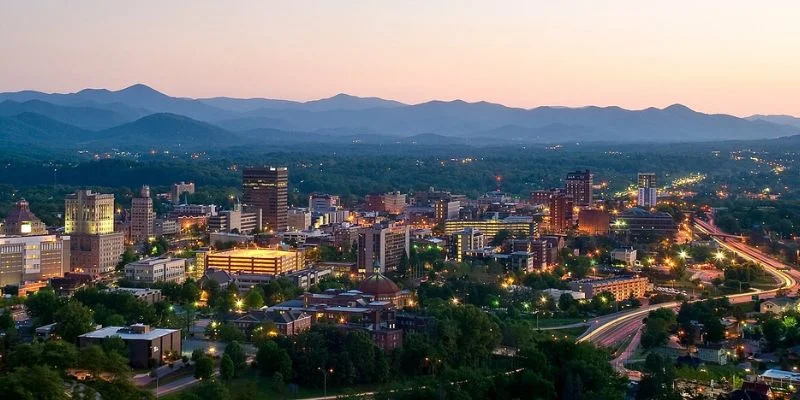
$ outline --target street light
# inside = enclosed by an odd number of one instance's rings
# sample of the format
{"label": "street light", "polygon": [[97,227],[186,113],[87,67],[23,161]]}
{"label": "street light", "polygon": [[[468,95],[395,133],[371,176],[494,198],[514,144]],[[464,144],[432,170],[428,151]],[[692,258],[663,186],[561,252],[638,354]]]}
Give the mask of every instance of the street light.
{"label": "street light", "polygon": [[723,252],[719,251],[714,256],[717,261],[722,261],[725,259],[725,255]]}
{"label": "street light", "polygon": [[324,379],[324,396],[327,397],[327,377],[329,373],[333,373],[334,369],[333,368],[327,369],[323,369],[319,367],[318,366],[318,370],[322,371]]}
{"label": "street light", "polygon": [[679,258],[680,258],[684,260],[688,257],[688,253],[684,250],[681,250],[678,254]]}

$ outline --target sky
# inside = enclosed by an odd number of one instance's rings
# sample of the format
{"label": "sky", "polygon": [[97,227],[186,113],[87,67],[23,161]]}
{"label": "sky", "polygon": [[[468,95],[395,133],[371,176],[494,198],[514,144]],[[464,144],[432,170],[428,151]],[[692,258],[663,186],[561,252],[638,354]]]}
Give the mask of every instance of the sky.
{"label": "sky", "polygon": [[285,1],[251,0],[229,1],[185,0],[154,1],[60,0],[0,1],[0,92],[30,89],[52,92],[73,92],[87,87],[117,89],[141,82],[173,96],[198,97],[227,96],[312,100],[340,93],[388,98],[410,103],[439,100],[489,101],[517,107],[611,105],[635,109],[681,103],[699,111],[744,116],[758,113],[800,115],[800,1],[784,0],[762,2],[731,0],[673,0],[660,2],[635,0],[495,0],[359,1],[353,0]]}

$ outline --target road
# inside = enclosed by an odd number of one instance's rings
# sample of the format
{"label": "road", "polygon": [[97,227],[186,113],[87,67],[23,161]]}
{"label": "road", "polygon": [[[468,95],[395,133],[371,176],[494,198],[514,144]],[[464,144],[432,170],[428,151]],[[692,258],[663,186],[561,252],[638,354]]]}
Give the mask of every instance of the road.
{"label": "road", "polygon": [[[714,237],[720,247],[744,259],[761,264],[766,272],[773,276],[779,284],[778,288],[769,290],[760,290],[756,289],[746,293],[736,294],[725,296],[733,303],[738,303],[750,301],[753,294],[758,294],[760,298],[773,298],[780,289],[796,290],[800,279],[800,273],[779,261],[744,243],[732,238]],[[603,346],[608,346],[621,341],[632,335],[637,335],[644,319],[651,311],[662,308],[676,308],[680,306],[680,302],[668,302],[648,306],[632,311],[616,314],[611,318],[592,324],[586,332],[578,338],[578,342],[586,341]],[[695,229],[701,233],[720,234],[719,230],[712,222],[699,221],[695,222]],[[629,351],[630,345],[614,361],[615,365],[623,365],[635,349]]]}

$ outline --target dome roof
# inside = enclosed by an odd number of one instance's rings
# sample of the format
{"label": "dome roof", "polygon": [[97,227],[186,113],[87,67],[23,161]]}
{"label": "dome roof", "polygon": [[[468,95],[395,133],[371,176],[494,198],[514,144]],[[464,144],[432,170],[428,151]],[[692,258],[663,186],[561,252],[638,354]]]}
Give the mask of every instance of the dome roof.
{"label": "dome roof", "polygon": [[396,296],[400,291],[399,287],[390,279],[386,277],[379,272],[375,272],[364,279],[359,286],[359,291],[360,291],[366,294],[377,296]]}

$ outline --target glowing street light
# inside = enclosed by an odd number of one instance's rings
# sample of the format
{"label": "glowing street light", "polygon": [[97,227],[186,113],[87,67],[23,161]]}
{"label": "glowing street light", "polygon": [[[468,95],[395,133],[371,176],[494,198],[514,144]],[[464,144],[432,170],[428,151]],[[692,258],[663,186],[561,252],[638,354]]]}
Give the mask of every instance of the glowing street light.
{"label": "glowing street light", "polygon": [[723,252],[719,251],[714,256],[717,261],[722,261],[725,259],[725,255]]}
{"label": "glowing street light", "polygon": [[684,250],[681,250],[678,254],[679,258],[680,258],[684,260],[688,257],[688,253]]}

